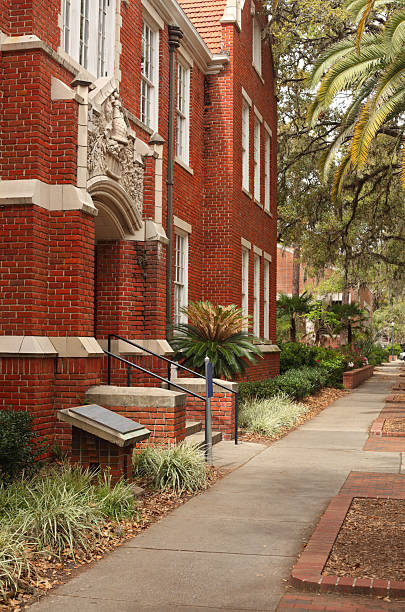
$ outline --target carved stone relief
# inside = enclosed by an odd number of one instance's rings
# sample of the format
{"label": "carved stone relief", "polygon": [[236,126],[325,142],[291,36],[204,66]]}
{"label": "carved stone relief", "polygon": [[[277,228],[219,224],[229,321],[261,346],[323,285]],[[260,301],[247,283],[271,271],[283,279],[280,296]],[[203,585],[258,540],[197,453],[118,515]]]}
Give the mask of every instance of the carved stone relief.
{"label": "carved stone relief", "polygon": [[142,159],[135,150],[135,135],[131,130],[122,109],[119,93],[115,90],[104,102],[99,109],[94,108],[90,109],[88,143],[88,165],[89,179],[100,175],[106,175],[118,182],[131,198],[137,210],[141,213],[143,204],[144,165]]}

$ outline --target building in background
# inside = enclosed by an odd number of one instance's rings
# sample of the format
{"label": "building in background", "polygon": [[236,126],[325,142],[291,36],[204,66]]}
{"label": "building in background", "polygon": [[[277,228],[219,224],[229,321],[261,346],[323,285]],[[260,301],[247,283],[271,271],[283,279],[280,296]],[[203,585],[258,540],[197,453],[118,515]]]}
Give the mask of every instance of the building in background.
{"label": "building in background", "polygon": [[[206,298],[218,304],[238,303],[251,316],[255,333],[263,338],[264,359],[249,369],[249,379],[264,378],[278,374],[279,360],[275,344],[276,248],[276,106],[271,52],[259,1],[249,0],[92,0],[0,1],[0,214],[1,218],[0,301],[1,408],[26,409],[34,414],[38,431],[53,439],[56,410],[83,403],[88,388],[106,381],[106,348],[108,334],[117,334],[163,355],[170,355],[166,323],[182,320],[181,307],[192,301]],[[139,350],[115,339],[112,351],[160,374],[167,372],[157,359],[138,354]],[[114,366],[114,380],[126,384],[124,364]],[[138,375],[132,385],[156,385],[154,378]],[[57,429],[59,438],[68,442],[69,432]],[[174,87],[173,107],[169,109],[169,90]],[[169,165],[171,141],[173,146],[173,168]],[[174,140],[169,139],[172,118]]]}

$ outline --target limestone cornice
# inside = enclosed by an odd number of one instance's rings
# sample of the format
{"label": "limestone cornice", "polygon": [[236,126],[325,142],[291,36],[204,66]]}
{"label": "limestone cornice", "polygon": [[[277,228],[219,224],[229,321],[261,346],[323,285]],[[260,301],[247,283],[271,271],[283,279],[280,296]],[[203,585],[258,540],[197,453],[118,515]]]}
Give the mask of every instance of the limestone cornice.
{"label": "limestone cornice", "polygon": [[45,183],[37,179],[20,179],[18,180],[4,180],[0,181],[0,206],[19,205],[35,205],[50,211],[57,211],[80,210],[92,216],[96,216],[98,212],[89,194],[84,190],[78,188],[74,185],[70,184],[60,184],[53,185]]}

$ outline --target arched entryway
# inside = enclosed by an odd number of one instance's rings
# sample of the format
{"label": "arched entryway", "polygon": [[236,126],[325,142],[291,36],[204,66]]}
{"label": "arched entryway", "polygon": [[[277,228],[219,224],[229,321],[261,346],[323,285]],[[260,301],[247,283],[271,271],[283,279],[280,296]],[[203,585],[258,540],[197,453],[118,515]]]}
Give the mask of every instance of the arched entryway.
{"label": "arched entryway", "polygon": [[141,324],[141,317],[139,317],[139,301],[142,291],[137,272],[137,250],[136,233],[142,229],[141,215],[128,195],[117,182],[107,176],[93,178],[89,183],[88,190],[98,211],[95,224],[94,336],[98,339],[104,339],[111,333],[132,337]]}

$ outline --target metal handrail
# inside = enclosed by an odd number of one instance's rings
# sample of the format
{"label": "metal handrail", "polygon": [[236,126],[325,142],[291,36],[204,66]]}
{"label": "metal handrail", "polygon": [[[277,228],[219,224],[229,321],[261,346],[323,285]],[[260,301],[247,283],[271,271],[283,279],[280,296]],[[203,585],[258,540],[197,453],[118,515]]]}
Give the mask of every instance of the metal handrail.
{"label": "metal handrail", "polygon": [[[159,379],[168,384],[168,389],[172,385],[183,390],[188,393],[206,401],[206,398],[185,389],[174,383],[171,379],[171,364],[206,381],[206,376],[192,370],[183,365],[169,359],[150,350],[135,342],[116,334],[108,334],[108,350],[104,352],[108,355],[107,374],[107,384],[111,385],[111,357],[114,357],[126,363],[127,365],[127,376],[128,386],[130,386],[130,373],[129,366],[134,367]],[[147,369],[143,368],[116,355],[111,352],[111,338],[116,338],[142,350],[144,352],[162,360],[168,364],[168,377],[165,379]],[[238,415],[239,393],[228,387],[215,381],[213,384],[235,395],[235,429],[234,431],[235,445],[238,445]]]}

